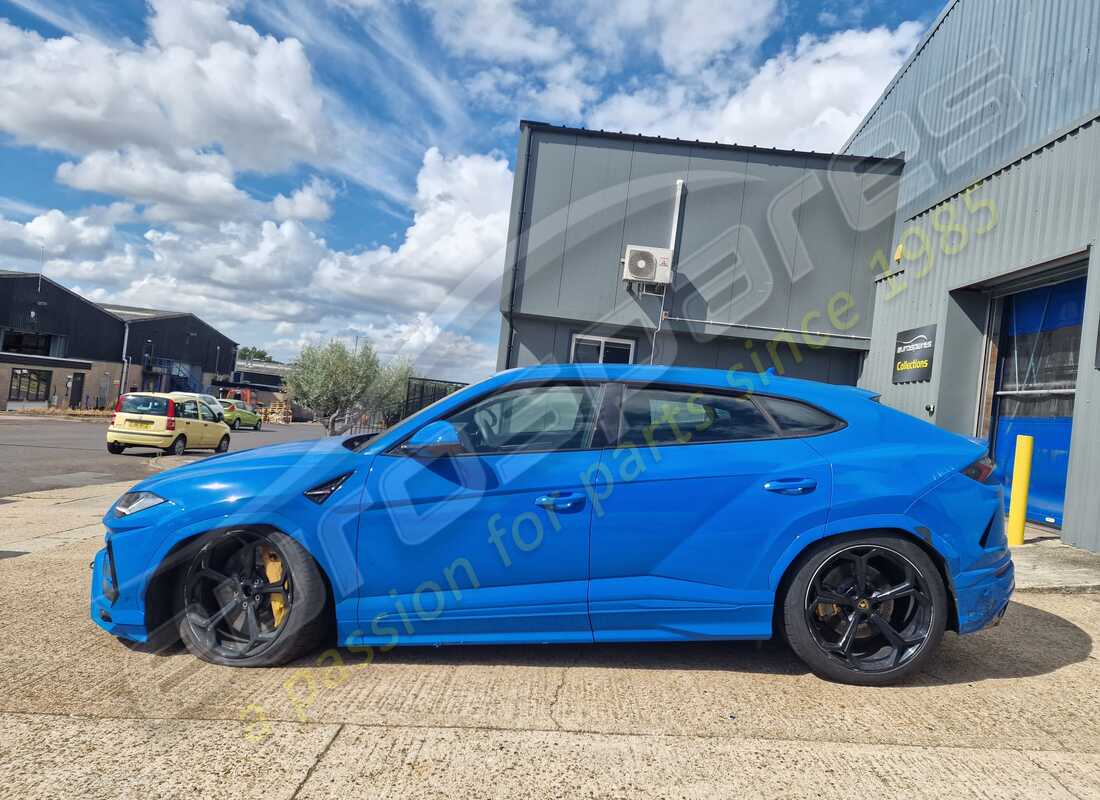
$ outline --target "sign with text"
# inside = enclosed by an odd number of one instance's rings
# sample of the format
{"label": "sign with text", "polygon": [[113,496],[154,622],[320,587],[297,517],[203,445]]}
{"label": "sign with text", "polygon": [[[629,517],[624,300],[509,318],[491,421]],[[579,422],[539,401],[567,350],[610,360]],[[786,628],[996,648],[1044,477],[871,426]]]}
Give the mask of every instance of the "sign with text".
{"label": "sign with text", "polygon": [[896,341],[892,382],[896,384],[931,380],[937,326],[933,324],[898,332]]}

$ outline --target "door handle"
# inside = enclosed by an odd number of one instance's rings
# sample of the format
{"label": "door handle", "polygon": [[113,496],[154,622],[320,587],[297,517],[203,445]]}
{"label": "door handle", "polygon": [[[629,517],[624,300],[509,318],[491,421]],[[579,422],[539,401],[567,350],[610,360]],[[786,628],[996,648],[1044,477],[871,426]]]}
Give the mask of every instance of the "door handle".
{"label": "door handle", "polygon": [[584,494],[573,492],[552,492],[547,494],[540,496],[534,501],[537,506],[547,509],[557,511],[566,511],[581,507],[584,502]]}
{"label": "door handle", "polygon": [[817,487],[817,481],[811,478],[781,478],[768,481],[764,483],[763,488],[768,491],[786,495],[800,495],[807,494],[814,491]]}

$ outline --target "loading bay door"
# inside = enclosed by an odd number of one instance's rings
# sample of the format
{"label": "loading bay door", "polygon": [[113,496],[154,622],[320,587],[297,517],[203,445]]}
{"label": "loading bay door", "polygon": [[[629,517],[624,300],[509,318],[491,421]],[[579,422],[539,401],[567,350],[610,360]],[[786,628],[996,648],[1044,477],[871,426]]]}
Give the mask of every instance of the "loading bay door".
{"label": "loading bay door", "polygon": [[1030,521],[1061,527],[1062,523],[1085,295],[1085,278],[1077,278],[1003,296],[1001,308],[996,380],[991,431],[993,454],[998,464],[997,473],[1007,488],[1011,485],[1016,436],[1022,434],[1034,436],[1034,449],[1027,517]]}

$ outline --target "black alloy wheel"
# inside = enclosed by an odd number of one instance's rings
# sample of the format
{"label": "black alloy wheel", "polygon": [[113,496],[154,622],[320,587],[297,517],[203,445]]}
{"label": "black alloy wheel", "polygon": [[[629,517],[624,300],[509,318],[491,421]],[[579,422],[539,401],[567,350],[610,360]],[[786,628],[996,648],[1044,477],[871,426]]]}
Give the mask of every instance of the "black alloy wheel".
{"label": "black alloy wheel", "polygon": [[176,585],[178,633],[187,649],[200,659],[224,666],[260,667],[284,664],[315,648],[328,637],[332,626],[331,607],[326,583],[314,559],[297,540],[277,530],[248,528],[209,532],[189,545],[190,555]]}
{"label": "black alloy wheel", "polygon": [[819,675],[844,682],[871,685],[893,683],[917,670],[937,646],[946,625],[947,597],[939,572],[926,553],[916,543],[893,537],[869,537],[861,541],[840,542],[817,552],[800,569],[784,602],[785,625],[792,648]]}
{"label": "black alloy wheel", "polygon": [[192,560],[183,583],[184,624],[196,641],[202,644],[207,651],[225,660],[241,660],[257,656],[273,645],[282,632],[295,600],[293,577],[279,548],[267,535],[246,530],[234,532],[205,544]]}

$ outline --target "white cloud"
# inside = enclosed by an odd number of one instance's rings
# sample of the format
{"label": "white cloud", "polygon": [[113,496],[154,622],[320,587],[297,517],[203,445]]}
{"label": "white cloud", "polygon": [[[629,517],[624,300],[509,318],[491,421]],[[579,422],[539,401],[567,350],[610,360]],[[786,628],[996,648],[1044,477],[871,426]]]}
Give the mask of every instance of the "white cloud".
{"label": "white cloud", "polygon": [[275,216],[281,220],[293,219],[304,220],[326,220],[332,215],[331,201],[336,197],[336,190],[330,183],[322,179],[314,177],[310,182],[297,190],[289,197],[279,194],[274,198],[272,205]]}
{"label": "white cloud", "polygon": [[69,257],[85,254],[103,254],[112,237],[112,229],[108,226],[94,224],[86,217],[70,217],[61,211],[54,209],[33,218],[25,224],[0,217],[0,252],[15,258],[26,259],[38,259],[43,250],[48,257]]}
{"label": "white cloud", "polygon": [[650,71],[654,59],[674,72],[683,75],[693,73],[719,57],[726,59],[757,47],[778,22],[778,0],[587,0],[580,18],[581,29],[586,30],[589,46],[616,59],[632,72]]}
{"label": "white cloud", "polygon": [[235,185],[233,168],[228,159],[219,154],[183,150],[170,154],[147,148],[130,148],[122,151],[94,151],[77,163],[65,162],[58,167],[57,180],[75,188],[121,196],[148,207],[145,216],[152,221],[192,220],[212,220],[251,215],[259,205]]}
{"label": "white cloud", "polygon": [[596,106],[587,117],[590,127],[622,129],[667,136],[826,151],[840,147],[919,40],[921,29],[917,23],[904,23],[895,29],[849,30],[821,39],[804,35],[796,46],[766,61],[749,81],[732,92],[712,94],[675,81],[615,95]]}
{"label": "white cloud", "polygon": [[455,53],[481,60],[543,63],[557,60],[570,51],[572,45],[554,27],[535,24],[520,8],[514,0],[423,0],[423,5],[430,10],[434,30],[442,42]]}

